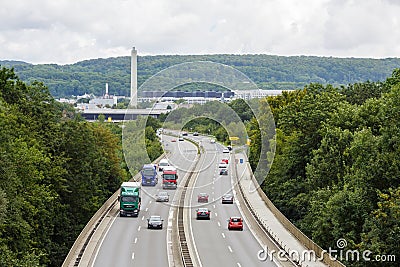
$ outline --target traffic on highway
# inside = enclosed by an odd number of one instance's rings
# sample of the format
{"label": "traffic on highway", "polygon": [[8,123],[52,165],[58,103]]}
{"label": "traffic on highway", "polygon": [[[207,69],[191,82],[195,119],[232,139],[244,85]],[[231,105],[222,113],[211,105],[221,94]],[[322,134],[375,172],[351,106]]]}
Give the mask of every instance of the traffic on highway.
{"label": "traffic on highway", "polygon": [[[194,266],[277,266],[274,261],[262,262],[257,258],[257,253],[262,247],[259,241],[247,224],[241,210],[243,208],[237,200],[236,193],[234,189],[234,164],[230,150],[206,136],[180,134],[177,142],[174,136],[163,135],[161,140],[167,157],[155,165],[146,164],[142,171],[141,187],[137,188],[137,182],[124,183],[121,187],[118,209],[110,216],[114,216],[107,230],[99,242],[97,250],[93,257],[91,266],[180,266],[180,262],[176,234],[177,208],[185,179],[190,178],[190,183],[186,190],[183,222],[185,229],[185,234]],[[201,144],[203,152],[199,155],[195,143]],[[134,198],[133,193],[127,198],[128,192],[136,192]],[[124,202],[124,200],[135,200],[135,203]]]}

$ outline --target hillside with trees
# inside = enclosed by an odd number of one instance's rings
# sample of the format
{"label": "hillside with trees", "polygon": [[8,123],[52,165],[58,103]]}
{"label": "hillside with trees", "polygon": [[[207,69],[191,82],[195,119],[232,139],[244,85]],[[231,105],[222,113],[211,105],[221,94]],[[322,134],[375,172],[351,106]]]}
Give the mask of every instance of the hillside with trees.
{"label": "hillside with trees", "polygon": [[[400,66],[400,59],[396,58],[379,59],[357,58],[341,58],[306,56],[289,56],[291,57],[268,55],[219,55],[182,55],[138,56],[138,85],[140,86],[144,81],[158,72],[174,65],[186,62],[203,61],[210,61],[234,67],[246,75],[262,89],[280,89],[284,90],[299,89],[310,83],[318,83],[324,85],[330,84],[336,86],[345,85],[368,81],[374,82],[383,80],[391,74],[392,70]],[[54,97],[64,97],[74,95],[82,95],[86,93],[98,95],[103,95],[105,91],[105,84],[109,83],[110,94],[130,96],[130,57],[116,57],[112,58],[87,60],[68,65],[46,64],[35,65],[18,61],[0,61],[0,65],[14,68],[15,72],[24,82],[29,83],[36,80],[41,81],[47,86]]]}
{"label": "hillside with trees", "polygon": [[[119,187],[122,181],[126,181],[131,177],[125,164],[122,153],[121,127],[113,124],[98,123],[89,123],[83,120],[68,106],[55,101],[44,84],[37,81],[28,85],[20,80],[11,69],[1,68],[0,73],[0,164],[0,266],[60,266],[78,235],[92,216]],[[161,147],[153,129],[160,127],[152,120],[147,128],[146,141],[152,149],[150,155],[153,159],[161,154]]]}
{"label": "hillside with trees", "polygon": [[[375,255],[395,255],[399,260],[400,217],[400,69],[396,69],[391,76],[383,82],[374,83],[370,82],[357,83],[343,87],[334,87],[330,85],[310,84],[300,91],[285,92],[280,96],[267,98],[261,101],[260,105],[266,108],[268,103],[275,117],[276,129],[276,152],[271,169],[262,186],[267,195],[282,212],[306,234],[324,249],[337,249],[336,241],[343,237],[347,242],[346,249],[363,251],[368,250],[372,251],[371,258]],[[388,263],[377,262],[349,261],[346,266],[397,266],[394,262]],[[254,144],[259,144],[259,133],[254,133],[251,137]],[[253,119],[249,124],[258,124]],[[255,166],[254,159],[251,165]]]}

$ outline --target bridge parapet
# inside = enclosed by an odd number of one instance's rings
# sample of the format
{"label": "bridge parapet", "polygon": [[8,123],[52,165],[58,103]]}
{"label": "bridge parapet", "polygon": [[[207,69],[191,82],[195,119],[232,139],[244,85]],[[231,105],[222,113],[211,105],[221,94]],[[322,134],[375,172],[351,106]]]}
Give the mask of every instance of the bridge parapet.
{"label": "bridge parapet", "polygon": [[334,259],[324,250],[303,233],[285,217],[266,195],[262,190],[253,174],[249,163],[244,153],[233,154],[237,158],[244,159],[240,161],[236,161],[236,172],[239,188],[247,205],[262,227],[286,253],[290,258],[294,262],[300,266],[320,266],[345,267],[345,265],[339,261]]}

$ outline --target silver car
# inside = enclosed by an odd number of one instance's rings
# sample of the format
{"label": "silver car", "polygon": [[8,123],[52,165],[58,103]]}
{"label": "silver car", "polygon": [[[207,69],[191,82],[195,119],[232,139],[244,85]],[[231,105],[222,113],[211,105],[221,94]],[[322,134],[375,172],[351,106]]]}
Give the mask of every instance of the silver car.
{"label": "silver car", "polygon": [[163,219],[162,221],[161,216],[155,215],[151,216],[151,217],[147,219],[148,223],[148,227],[146,228],[150,229],[153,228],[157,228],[162,229],[163,227]]}
{"label": "silver car", "polygon": [[163,191],[159,192],[156,196],[156,202],[169,202],[169,194],[167,192]]}

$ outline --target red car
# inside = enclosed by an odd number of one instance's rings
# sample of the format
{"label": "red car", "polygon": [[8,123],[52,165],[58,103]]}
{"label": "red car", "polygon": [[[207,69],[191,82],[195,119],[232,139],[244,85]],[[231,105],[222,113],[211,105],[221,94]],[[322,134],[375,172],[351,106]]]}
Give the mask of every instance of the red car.
{"label": "red car", "polygon": [[204,193],[200,193],[199,195],[198,193],[198,202],[206,202],[206,203],[208,202],[208,198],[209,198],[208,194]]}
{"label": "red car", "polygon": [[230,217],[228,220],[228,230],[238,230],[243,231],[243,221],[241,217]]}
{"label": "red car", "polygon": [[227,159],[222,159],[221,162],[223,162],[227,164],[228,164],[229,160]]}

